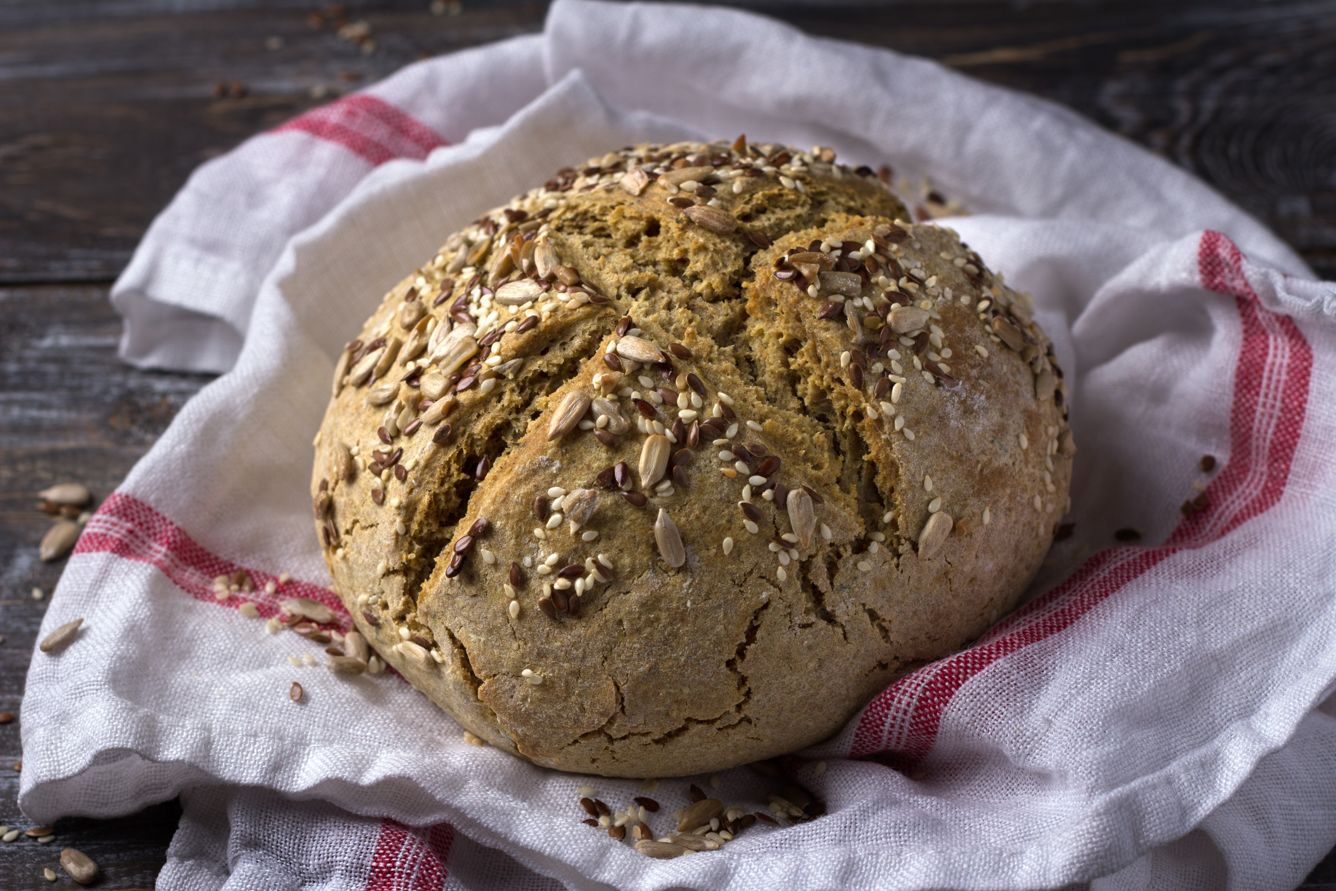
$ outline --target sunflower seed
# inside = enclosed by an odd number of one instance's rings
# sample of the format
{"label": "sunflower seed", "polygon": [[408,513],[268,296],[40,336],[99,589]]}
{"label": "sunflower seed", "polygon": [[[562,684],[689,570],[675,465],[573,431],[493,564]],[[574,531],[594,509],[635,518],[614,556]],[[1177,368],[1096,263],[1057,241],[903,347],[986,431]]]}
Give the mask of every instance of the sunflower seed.
{"label": "sunflower seed", "polygon": [[618,340],[615,349],[616,353],[623,358],[644,364],[651,364],[663,361],[664,357],[663,351],[653,342],[634,335],[625,335]]}
{"label": "sunflower seed", "polygon": [[531,279],[522,279],[503,284],[496,290],[494,297],[495,303],[506,306],[519,306],[533,301],[543,294],[543,287]]}
{"label": "sunflower seed", "polygon": [[737,221],[732,215],[718,208],[707,205],[694,205],[684,209],[683,213],[692,221],[708,231],[718,234],[728,234],[734,232],[737,228]]}
{"label": "sunflower seed", "polygon": [[918,545],[918,553],[921,558],[930,559],[937,554],[945,543],[952,529],[953,523],[952,516],[940,510],[931,515],[919,534]]}
{"label": "sunflower seed", "polygon": [[16,829],[11,829],[0,836],[0,840],[6,843],[10,843],[14,841],[22,834],[20,830]]}
{"label": "sunflower seed", "polygon": [[42,640],[38,648],[45,653],[57,652],[63,649],[78,635],[83,623],[83,618],[77,618],[58,627]]}
{"label": "sunflower seed", "polygon": [[534,270],[540,278],[547,278],[560,264],[556,251],[550,241],[545,238],[537,243],[534,248],[533,255]]}
{"label": "sunflower seed", "polygon": [[280,605],[281,609],[290,615],[308,619],[319,624],[328,624],[335,621],[336,615],[334,611],[325,605],[313,600],[298,597],[283,600]]}
{"label": "sunflower seed", "polygon": [[930,317],[927,311],[915,306],[900,306],[892,309],[889,316],[889,322],[893,331],[902,335],[914,333],[924,328],[927,324]]}
{"label": "sunflower seed", "polygon": [[686,553],[677,527],[665,510],[661,508],[657,516],[654,526],[655,539],[660,553],[665,562],[672,568],[679,568],[686,562]]}
{"label": "sunflower seed", "polygon": [[425,314],[426,309],[421,300],[415,300],[402,304],[397,315],[400,326],[405,329],[412,329]]}
{"label": "sunflower seed", "polygon": [[1051,369],[1046,366],[1035,376],[1035,388],[1036,398],[1039,402],[1044,403],[1052,399],[1056,388],[1056,379]]}
{"label": "sunflower seed", "polygon": [[662,842],[651,839],[643,839],[635,843],[635,850],[643,855],[656,859],[671,859],[687,853],[687,849],[680,845],[669,842]]}
{"label": "sunflower seed", "polygon": [[431,662],[430,654],[427,649],[418,644],[411,641],[400,641],[394,645],[393,650],[420,668],[426,668]]}
{"label": "sunflower seed", "polygon": [[337,398],[343,387],[343,383],[348,371],[349,365],[351,358],[351,353],[348,349],[344,349],[340,353],[333,376],[331,384],[331,395]]}
{"label": "sunflower seed", "polygon": [[80,483],[69,482],[59,484],[49,487],[38,493],[38,498],[50,504],[65,506],[84,507],[91,501],[92,495],[89,489]]}
{"label": "sunflower seed", "polygon": [[588,393],[582,390],[571,390],[560,401],[550,421],[547,437],[549,441],[560,438],[575,428],[588,410],[592,400]]}
{"label": "sunflower seed", "polygon": [[53,524],[44,536],[39,546],[39,559],[44,562],[51,562],[65,557],[71,550],[79,537],[81,529],[78,523],[70,520],[60,520]]}
{"label": "sunflower seed", "polygon": [[384,347],[379,358],[374,367],[373,378],[382,378],[390,369],[394,363],[402,346],[402,341],[396,337],[390,337]]}
{"label": "sunflower seed", "polygon": [[647,488],[654,485],[664,477],[671,452],[671,444],[665,435],[659,434],[651,434],[644,442],[639,459],[638,469],[642,488]]}
{"label": "sunflower seed", "polygon": [[98,867],[92,859],[82,852],[76,849],[67,847],[62,850],[59,858],[61,867],[75,882],[81,885],[88,885],[96,879],[98,874]]}
{"label": "sunflower seed", "polygon": [[344,637],[343,645],[344,653],[351,658],[364,662],[368,661],[370,654],[368,643],[361,633],[356,630],[350,630]]}
{"label": "sunflower seed", "polygon": [[337,674],[361,674],[367,669],[367,662],[347,656],[332,655],[327,657],[329,668]]}
{"label": "sunflower seed", "polygon": [[439,372],[433,371],[423,376],[419,382],[419,390],[422,395],[431,400],[437,400],[448,391],[449,385],[447,377]]}
{"label": "sunflower seed", "polygon": [[304,696],[304,689],[300,683],[295,681],[290,685],[289,696],[290,700],[294,702],[301,702]]}
{"label": "sunflower seed", "polygon": [[422,416],[422,422],[427,425],[432,426],[436,425],[452,412],[457,404],[456,398],[451,394],[435,401]]}
{"label": "sunflower seed", "polygon": [[1002,317],[993,317],[991,324],[991,330],[1007,347],[1014,351],[1020,351],[1024,344],[1024,336],[1018,328]]}
{"label": "sunflower seed", "polygon": [[393,400],[398,393],[400,385],[399,381],[386,381],[371,388],[367,395],[367,402],[373,406],[379,406],[387,404]]}
{"label": "sunflower seed", "polygon": [[787,494],[786,507],[790,523],[801,547],[805,549],[810,548],[816,523],[813,503],[809,494],[803,488],[794,488]]}
{"label": "sunflower seed", "polygon": [[706,825],[713,819],[721,815],[724,809],[724,805],[722,801],[712,798],[704,798],[689,805],[679,816],[677,828],[678,832],[689,832]]}
{"label": "sunflower seed", "polygon": [[57,881],[58,877],[57,873],[49,867],[45,867],[42,872],[43,878],[47,881],[53,883]]}
{"label": "sunflower seed", "polygon": [[667,170],[659,176],[660,181],[679,186],[683,183],[690,181],[701,182],[714,173],[714,168],[707,166],[689,166]]}
{"label": "sunflower seed", "polygon": [[824,294],[837,293],[847,297],[859,297],[862,287],[862,279],[857,273],[838,271],[821,271],[818,276],[821,290]]}
{"label": "sunflower seed", "polygon": [[25,830],[24,835],[30,838],[39,838],[49,836],[54,834],[54,828],[47,826],[38,826]]}
{"label": "sunflower seed", "polygon": [[563,500],[563,511],[572,531],[577,531],[586,525],[598,507],[598,493],[594,490],[583,488],[577,488],[568,493]]}
{"label": "sunflower seed", "polygon": [[636,167],[626,172],[619,181],[621,188],[633,196],[641,195],[650,182],[648,175],[642,168]]}
{"label": "sunflower seed", "polygon": [[716,850],[721,846],[718,842],[696,835],[690,835],[676,832],[668,837],[670,842],[681,846],[693,851],[701,851]]}
{"label": "sunflower seed", "polygon": [[369,352],[354,364],[348,375],[348,383],[354,386],[362,386],[369,381],[383,352],[383,347]]}
{"label": "sunflower seed", "polygon": [[479,351],[479,346],[470,327],[458,326],[445,337],[431,354],[439,372],[448,376],[460,368]]}
{"label": "sunflower seed", "polygon": [[596,418],[607,418],[606,429],[612,434],[621,435],[629,429],[629,423],[621,413],[616,403],[601,397],[595,397],[590,403]]}

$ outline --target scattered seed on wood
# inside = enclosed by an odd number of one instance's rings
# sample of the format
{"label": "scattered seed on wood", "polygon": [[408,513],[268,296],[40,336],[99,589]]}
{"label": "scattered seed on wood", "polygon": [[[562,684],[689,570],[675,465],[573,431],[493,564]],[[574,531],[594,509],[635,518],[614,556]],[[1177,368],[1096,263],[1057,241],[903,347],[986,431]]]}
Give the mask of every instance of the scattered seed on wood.
{"label": "scattered seed on wood", "polygon": [[78,634],[83,624],[83,618],[77,618],[58,627],[42,640],[39,646],[40,651],[44,653],[58,652],[70,644]]}
{"label": "scattered seed on wood", "polygon": [[72,549],[79,537],[81,530],[79,524],[71,520],[59,520],[51,526],[42,539],[39,548],[39,559],[44,562],[52,562],[66,556]]}
{"label": "scattered seed on wood", "polygon": [[61,867],[75,882],[81,885],[88,885],[95,881],[98,875],[98,868],[96,863],[87,855],[76,849],[67,847],[62,850],[59,858]]}
{"label": "scattered seed on wood", "polygon": [[92,495],[89,489],[82,484],[74,482],[67,482],[54,485],[43,490],[38,494],[38,498],[50,504],[61,506],[69,506],[80,508],[87,506],[92,501]]}

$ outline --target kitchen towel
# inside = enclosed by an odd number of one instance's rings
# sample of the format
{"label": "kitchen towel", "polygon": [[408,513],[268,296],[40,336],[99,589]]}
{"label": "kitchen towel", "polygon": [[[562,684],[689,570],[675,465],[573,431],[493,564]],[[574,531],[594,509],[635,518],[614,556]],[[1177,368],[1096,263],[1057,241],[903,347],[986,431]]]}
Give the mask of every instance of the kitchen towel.
{"label": "kitchen towel", "polygon": [[[309,112],[201,167],[151,228],[111,296],[125,318],[124,358],[139,365],[223,372],[186,405],[158,443],[89,520],[50,605],[44,631],[80,615],[88,624],[63,653],[34,655],[24,702],[21,806],[33,819],[121,814],[180,794],[185,812],[159,885],[168,889],[551,887],[1040,888],[1092,881],[1099,888],[1292,887],[1336,841],[1336,806],[1321,789],[1336,760],[1334,723],[1336,464],[1326,445],[1336,437],[1336,293],[1271,234],[1197,180],[1069,112],[902,55],[806,36],[763,18],[728,10],[558,0],[542,33],[415,64],[374,87]],[[269,623],[286,597],[310,597],[338,611],[309,518],[310,441],[324,410],[335,356],[386,290],[432,254],[450,232],[564,166],[630,142],[732,136],[833,147],[850,163],[890,164],[908,181],[924,176],[972,213],[946,221],[1016,286],[1031,292],[1068,375],[1078,446],[1070,536],[1057,542],[1025,605],[968,648],[893,682],[836,736],[786,765],[828,812],[809,822],[758,823],[719,850],[658,862],[582,823],[585,786],[617,810],[648,794],[664,805],[651,822],[662,833],[694,783],[733,804],[768,815],[775,781],[751,769],[643,785],[559,774],[466,742],[458,727],[394,675],[347,680],[323,669],[321,647]],[[239,583],[220,600],[216,578]]]}

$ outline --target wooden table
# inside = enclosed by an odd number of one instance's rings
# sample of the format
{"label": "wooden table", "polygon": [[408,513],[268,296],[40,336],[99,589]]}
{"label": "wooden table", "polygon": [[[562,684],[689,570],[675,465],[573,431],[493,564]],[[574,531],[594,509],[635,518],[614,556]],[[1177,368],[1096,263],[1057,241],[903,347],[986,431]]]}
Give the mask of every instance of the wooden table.
{"label": "wooden table", "polygon": [[[51,591],[61,568],[35,559],[45,520],[33,510],[33,493],[50,482],[75,479],[109,493],[206,377],[130,370],[114,357],[120,324],[106,300],[107,289],[151,219],[199,163],[323,100],[386,75],[415,59],[540,28],[546,4],[534,1],[348,3],[348,20],[368,22],[374,47],[361,46],[320,21],[315,3],[296,0],[216,0],[187,4],[140,0],[98,5],[90,0],[0,1],[0,424],[0,595],[4,610],[0,647],[0,709],[20,713],[23,678],[46,601],[31,598],[33,587]],[[1326,279],[1336,274],[1336,0],[1198,0],[1020,4],[995,0],[903,0],[895,4],[743,1],[735,5],[762,9],[814,33],[863,41],[934,58],[975,76],[1056,99],[1194,172],[1271,225]],[[65,843],[84,849],[103,866],[105,888],[151,887],[176,823],[176,806],[169,802],[132,817],[108,821],[64,820],[54,846],[22,841],[0,846],[0,888],[48,887],[40,876]],[[0,824],[29,826],[17,810],[19,722],[0,726]],[[1336,854],[1319,866],[1303,887],[1336,889]]]}

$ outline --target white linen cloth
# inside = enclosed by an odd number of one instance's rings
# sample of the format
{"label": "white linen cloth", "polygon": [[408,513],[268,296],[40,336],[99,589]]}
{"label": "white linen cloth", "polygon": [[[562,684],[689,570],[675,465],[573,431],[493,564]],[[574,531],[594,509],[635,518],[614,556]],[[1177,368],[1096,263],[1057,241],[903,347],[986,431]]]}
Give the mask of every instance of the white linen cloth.
{"label": "white linen cloth", "polygon": [[[1041,888],[1093,882],[1096,888],[1291,888],[1336,841],[1336,807],[1327,781],[1336,765],[1336,598],[1336,458],[1336,287],[1320,282],[1269,232],[1194,178],[1059,108],[893,53],[804,36],[771,21],[732,11],[559,0],[543,33],[428,61],[251,141],[200,168],[151,228],[112,295],[125,320],[124,358],[139,365],[219,371],[90,521],[53,598],[43,631],[81,615],[88,626],[61,655],[34,654],[24,701],[21,806],[34,820],[120,814],[181,794],[185,814],[158,886],[165,889],[714,888]],[[656,862],[580,823],[577,789],[587,783],[616,808],[640,792],[636,783],[561,775],[465,742],[453,722],[394,676],[350,681],[287,661],[320,648],[235,610],[249,601],[266,617],[294,594],[334,604],[309,517],[310,440],[325,407],[334,356],[390,284],[429,257],[449,232],[565,165],[630,142],[741,133],[755,139],[835,146],[842,158],[924,175],[977,214],[951,224],[1016,286],[1033,292],[1070,380],[1078,456],[1070,539],[1057,543],[1028,604],[970,648],[897,681],[836,737],[810,752],[798,775],[826,799],[829,815],[797,826],[755,826],[722,850]],[[720,797],[764,808],[765,784],[744,768],[717,777]],[[244,568],[258,589],[218,602],[213,577]],[[658,829],[686,800],[686,780],[661,782]],[[1186,518],[1179,509],[1207,481],[1204,510]],[[1118,527],[1139,528],[1142,542],[1114,543]],[[287,699],[293,679],[306,687],[304,704]],[[1196,467],[1205,453],[1221,462],[1209,476]]]}

